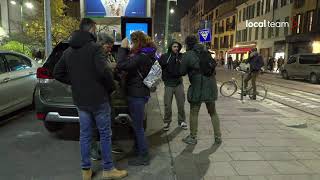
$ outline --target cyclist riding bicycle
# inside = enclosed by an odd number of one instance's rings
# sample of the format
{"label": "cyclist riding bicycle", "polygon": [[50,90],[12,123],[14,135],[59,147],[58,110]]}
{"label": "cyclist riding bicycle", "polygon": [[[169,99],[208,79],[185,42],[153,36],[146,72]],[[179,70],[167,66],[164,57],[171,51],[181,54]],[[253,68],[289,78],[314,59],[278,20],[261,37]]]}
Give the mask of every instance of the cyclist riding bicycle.
{"label": "cyclist riding bicycle", "polygon": [[[249,81],[251,80],[253,91],[253,95],[252,99],[255,100],[256,100],[257,89],[256,86],[256,81],[258,76],[261,71],[261,69],[264,65],[264,62],[262,56],[257,52],[257,48],[253,48],[250,53],[248,61],[245,63],[250,64],[250,69],[248,74],[244,81],[244,86],[245,92],[247,92],[248,84]],[[247,93],[243,94],[246,95],[246,94]]]}

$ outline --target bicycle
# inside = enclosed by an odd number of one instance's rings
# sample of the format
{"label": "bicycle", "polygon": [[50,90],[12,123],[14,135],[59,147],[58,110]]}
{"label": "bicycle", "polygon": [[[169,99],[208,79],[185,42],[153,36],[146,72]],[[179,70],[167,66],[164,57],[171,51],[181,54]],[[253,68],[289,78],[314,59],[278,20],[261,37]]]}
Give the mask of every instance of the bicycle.
{"label": "bicycle", "polygon": [[[239,88],[243,86],[243,78],[246,73],[247,72],[242,71],[238,71],[241,73],[241,77],[242,83],[241,81],[241,86],[239,86],[237,81],[234,77],[233,79],[225,82],[224,81],[220,87],[220,92],[222,96],[226,97],[230,97],[234,95],[237,91]],[[257,84],[256,87],[256,100],[258,101],[262,101],[266,98],[267,94],[267,90],[265,86],[260,84]],[[243,88],[239,89],[241,90],[240,94],[241,96],[241,100],[243,100],[243,96],[244,96],[248,95],[250,99],[254,99],[253,87],[249,87],[247,90],[243,90]]]}

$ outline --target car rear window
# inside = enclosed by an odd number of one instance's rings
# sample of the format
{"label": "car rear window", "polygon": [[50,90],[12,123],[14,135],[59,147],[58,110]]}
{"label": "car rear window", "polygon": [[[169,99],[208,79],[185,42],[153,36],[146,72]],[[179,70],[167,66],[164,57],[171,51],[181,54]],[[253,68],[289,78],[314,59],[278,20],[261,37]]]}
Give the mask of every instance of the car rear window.
{"label": "car rear window", "polygon": [[52,52],[48,58],[44,65],[44,67],[48,68],[50,72],[53,72],[55,66],[60,59],[63,53],[69,46],[69,44],[67,43],[59,43],[53,50]]}
{"label": "car rear window", "polygon": [[320,55],[304,55],[300,56],[299,60],[300,64],[320,64]]}

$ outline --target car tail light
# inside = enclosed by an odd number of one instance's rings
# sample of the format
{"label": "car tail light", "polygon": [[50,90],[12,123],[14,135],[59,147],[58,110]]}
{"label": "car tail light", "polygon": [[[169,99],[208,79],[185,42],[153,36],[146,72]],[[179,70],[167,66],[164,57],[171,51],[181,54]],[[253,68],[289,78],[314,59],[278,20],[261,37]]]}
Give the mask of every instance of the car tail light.
{"label": "car tail light", "polygon": [[37,113],[36,115],[37,119],[42,120],[44,120],[46,116],[46,114],[42,113]]}
{"label": "car tail light", "polygon": [[40,83],[48,83],[52,81],[53,79],[53,77],[50,72],[49,69],[42,67],[40,68],[38,68],[37,71],[37,78],[38,78]]}
{"label": "car tail light", "polygon": [[51,74],[49,71],[49,69],[42,67],[40,68],[38,68],[37,71],[37,78],[40,79],[53,79],[52,75]]}

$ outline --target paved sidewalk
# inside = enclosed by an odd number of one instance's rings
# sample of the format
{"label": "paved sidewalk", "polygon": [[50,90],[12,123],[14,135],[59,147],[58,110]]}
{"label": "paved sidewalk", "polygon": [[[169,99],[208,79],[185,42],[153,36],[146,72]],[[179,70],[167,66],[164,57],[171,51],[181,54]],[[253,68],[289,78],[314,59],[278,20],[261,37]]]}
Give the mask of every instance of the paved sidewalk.
{"label": "paved sidewalk", "polygon": [[[280,113],[272,110],[267,106],[251,101],[244,103],[232,98],[226,98],[219,96],[217,103],[217,110],[220,117],[223,137],[223,142],[220,147],[213,145],[213,132],[210,119],[206,110],[205,105],[202,105],[199,117],[199,140],[197,146],[187,146],[180,140],[190,132],[188,131],[181,131],[177,134],[178,129],[174,127],[167,133],[170,140],[169,145],[172,153],[174,166],[173,171],[176,179],[180,180],[283,180],[320,180],[320,143],[315,142],[308,138],[299,134],[294,128],[289,128],[278,119],[288,118],[285,113]],[[158,97],[163,115],[163,88],[159,86]],[[176,122],[177,116],[176,107],[173,112],[173,118]],[[189,104],[186,103],[187,118],[189,118]]]}
{"label": "paved sidewalk", "polygon": [[[226,98],[219,96],[217,103],[217,110],[220,117],[223,141],[223,143],[219,146],[214,145],[212,125],[204,104],[202,105],[199,116],[199,121],[198,144],[194,146],[184,144],[181,139],[189,134],[189,130],[181,130],[177,125],[177,109],[174,100],[173,105],[173,120],[171,129],[167,133],[162,131],[164,108],[163,100],[164,94],[164,88],[161,84],[155,94],[154,92],[147,106],[148,110],[148,133],[152,160],[150,166],[140,167],[128,167],[126,157],[116,157],[117,161],[117,166],[129,170],[129,176],[125,179],[132,180],[320,180],[320,141],[316,142],[298,132],[295,128],[288,128],[282,119],[305,117],[297,115],[285,109],[278,109],[272,110],[274,104],[266,103],[261,104],[251,101],[243,103],[234,98]],[[187,101],[185,105],[188,125],[189,123],[189,103]],[[130,150],[132,142],[123,142],[123,147],[127,147],[126,151]],[[94,178],[99,179],[101,172]],[[188,87],[188,83],[185,83],[185,91]]]}

